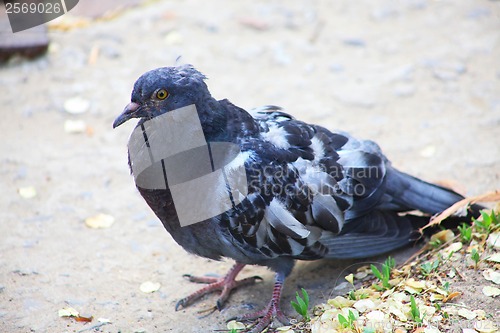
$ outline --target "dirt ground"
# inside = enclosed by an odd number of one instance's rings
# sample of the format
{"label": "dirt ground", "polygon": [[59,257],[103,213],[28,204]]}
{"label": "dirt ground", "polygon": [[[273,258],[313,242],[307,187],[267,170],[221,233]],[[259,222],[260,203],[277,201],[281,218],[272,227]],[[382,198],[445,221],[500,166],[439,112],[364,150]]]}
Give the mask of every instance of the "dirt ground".
{"label": "dirt ground", "polygon": [[[223,311],[203,318],[196,312],[212,305],[216,297],[209,297],[193,306],[175,313],[175,301],[199,287],[184,280],[182,274],[224,274],[232,262],[212,262],[186,254],[169,236],[136,191],[127,167],[126,146],[134,121],[112,130],[111,123],[129,101],[133,83],[141,73],[156,67],[174,65],[180,55],[180,63],[192,63],[209,77],[208,85],[216,98],[227,98],[241,107],[249,108],[265,104],[279,105],[300,119],[377,141],[396,167],[430,181],[451,180],[469,196],[500,188],[500,2],[487,0],[313,1],[185,1],[152,1],[108,18],[66,31],[51,30],[49,54],[32,62],[14,60],[0,68],[1,139],[0,144],[0,332],[91,332],[101,317],[112,322],[99,328],[101,332],[209,332],[226,328],[226,318],[267,304],[272,288],[273,274],[264,268],[247,267],[240,276],[261,275],[265,282],[236,292]],[[313,304],[325,301],[346,273],[347,262],[319,261],[299,264],[287,281],[282,302],[286,311],[291,314],[290,302],[299,286],[309,290]],[[58,317],[59,308],[72,307],[95,318],[91,324]],[[84,224],[85,219],[103,213],[114,216],[115,222],[110,228],[92,229]],[[87,111],[78,115],[64,111],[64,103],[75,96],[91,103]],[[63,127],[66,120],[84,120],[87,128],[81,133],[67,133]],[[139,290],[140,284],[148,280],[162,284],[158,291],[147,295]],[[24,199],[18,189],[33,186],[37,196]],[[408,251],[397,254],[401,261]]]}

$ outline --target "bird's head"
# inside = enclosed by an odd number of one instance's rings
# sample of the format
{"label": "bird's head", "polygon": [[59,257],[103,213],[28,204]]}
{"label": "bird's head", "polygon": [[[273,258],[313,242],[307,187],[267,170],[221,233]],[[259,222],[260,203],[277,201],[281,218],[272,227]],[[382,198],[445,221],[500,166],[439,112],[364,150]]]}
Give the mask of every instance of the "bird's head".
{"label": "bird's head", "polygon": [[183,66],[158,68],[145,73],[135,82],[131,98],[131,102],[126,106],[124,110],[115,120],[112,127],[115,128],[132,118],[150,119],[170,111],[196,103],[211,97],[207,87],[204,81],[206,77],[191,65],[181,65]]}

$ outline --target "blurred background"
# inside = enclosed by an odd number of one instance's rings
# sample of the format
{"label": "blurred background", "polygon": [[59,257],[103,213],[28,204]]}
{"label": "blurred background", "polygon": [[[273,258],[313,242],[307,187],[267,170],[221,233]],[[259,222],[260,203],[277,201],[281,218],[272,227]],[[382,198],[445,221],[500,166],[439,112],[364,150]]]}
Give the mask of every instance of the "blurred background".
{"label": "blurred background", "polygon": [[[266,305],[272,285],[272,273],[262,268],[247,267],[240,276],[261,275],[266,280],[257,286],[240,290],[232,297],[224,310],[201,320],[199,311],[214,304],[216,297],[208,298],[190,308],[174,312],[175,301],[198,288],[183,279],[182,274],[224,274],[232,262],[213,262],[187,255],[170,237],[140,197],[128,172],[126,144],[135,122],[131,121],[113,131],[111,123],[129,101],[133,83],[145,70],[189,62],[209,77],[208,85],[215,98],[226,98],[244,109],[267,104],[280,105],[299,119],[376,141],[396,167],[429,181],[440,181],[469,196],[500,188],[500,2],[487,0],[267,1],[139,1],[85,1],[81,2],[67,14],[43,26],[13,35],[3,10],[0,6],[0,101],[1,109],[0,132],[0,331],[5,332],[139,332],[185,332],[224,329],[227,317]],[[285,311],[297,288],[306,287],[316,304],[332,293],[345,263],[319,261],[299,264],[285,286],[283,301]],[[91,324],[59,317],[58,310],[72,306],[82,315],[95,317]],[[145,293],[139,288],[146,280],[157,284],[153,293]]]}

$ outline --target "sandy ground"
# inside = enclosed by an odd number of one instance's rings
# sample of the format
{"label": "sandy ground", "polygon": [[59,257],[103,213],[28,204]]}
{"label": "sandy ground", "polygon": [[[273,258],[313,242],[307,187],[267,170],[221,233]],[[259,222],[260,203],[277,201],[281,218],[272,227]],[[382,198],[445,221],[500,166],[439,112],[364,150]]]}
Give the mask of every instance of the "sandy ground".
{"label": "sandy ground", "polygon": [[[99,328],[103,332],[206,332],[225,328],[225,318],[267,304],[272,286],[272,273],[257,267],[247,267],[240,276],[261,275],[265,282],[236,292],[223,311],[200,320],[198,311],[213,304],[214,296],[182,311],[174,312],[175,301],[199,287],[184,280],[181,274],[223,274],[232,262],[215,263],[186,254],[163,229],[135,189],[126,164],[126,145],[133,121],[113,131],[110,124],[128,102],[133,83],[138,76],[151,68],[175,64],[177,57],[196,66],[210,78],[208,83],[214,96],[228,99],[245,108],[268,104],[280,105],[301,119],[377,141],[397,167],[427,180],[453,180],[470,196],[500,187],[500,2],[483,0],[317,1],[205,1],[156,1],[127,11],[118,16],[66,32],[52,31],[49,55],[32,62],[14,61],[0,69],[0,104],[2,108],[0,126],[0,192],[0,332],[77,332],[95,326],[58,317],[58,310],[71,305],[85,315],[110,319],[112,323]],[[289,303],[299,286],[311,292],[313,304],[326,300],[349,263],[320,261],[299,264],[287,282],[282,303],[291,314]],[[117,221],[108,229],[89,229],[83,220],[100,213],[112,214]],[[64,111],[64,102],[76,96],[90,101],[89,111],[75,116]],[[89,128],[82,134],[69,134],[64,131],[65,120],[84,120]],[[162,283],[159,292],[143,294],[138,285],[147,280]],[[18,188],[34,186],[38,194],[29,200],[19,195]]]}

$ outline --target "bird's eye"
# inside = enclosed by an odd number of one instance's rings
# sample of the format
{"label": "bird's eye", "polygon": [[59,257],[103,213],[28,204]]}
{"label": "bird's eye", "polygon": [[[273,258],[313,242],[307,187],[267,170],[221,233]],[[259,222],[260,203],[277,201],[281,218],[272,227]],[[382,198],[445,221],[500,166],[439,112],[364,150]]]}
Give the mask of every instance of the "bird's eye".
{"label": "bird's eye", "polygon": [[156,96],[159,100],[163,100],[167,98],[169,94],[165,89],[160,89],[156,92]]}

